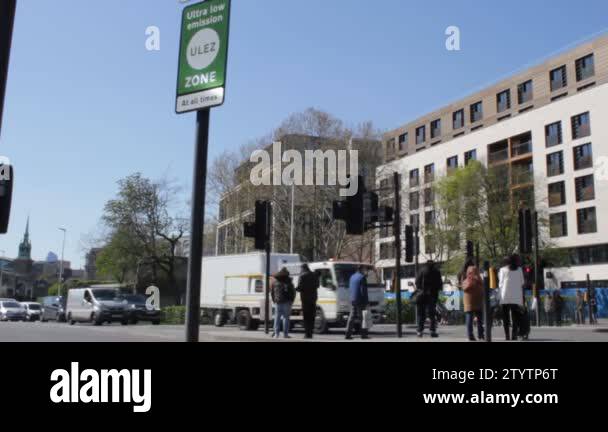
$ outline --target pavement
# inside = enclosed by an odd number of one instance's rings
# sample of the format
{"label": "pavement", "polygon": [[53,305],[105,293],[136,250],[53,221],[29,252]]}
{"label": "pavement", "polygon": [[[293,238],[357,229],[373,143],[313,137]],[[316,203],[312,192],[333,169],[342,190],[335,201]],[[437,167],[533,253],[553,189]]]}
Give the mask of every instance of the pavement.
{"label": "pavement", "polygon": [[[97,327],[86,324],[72,326],[60,323],[18,323],[0,322],[0,342],[176,342],[183,342],[185,333],[184,326],[156,326],[143,324],[123,327],[119,324]],[[534,342],[608,342],[608,321],[602,321],[598,327],[582,326],[533,328],[530,340]],[[417,339],[414,326],[404,326],[404,338],[400,340],[396,338],[396,329],[394,325],[381,325],[374,328],[369,342],[437,343],[446,342],[466,342],[464,326],[440,327],[440,339],[432,339],[427,335],[422,339]],[[254,332],[243,332],[234,327],[217,328],[210,326],[201,326],[201,342],[304,342],[302,330],[297,328],[292,334],[292,339],[288,340],[281,339],[277,340],[272,339],[261,330]],[[333,329],[330,334],[317,336],[313,342],[344,342],[344,329]],[[494,342],[503,342],[505,337],[501,328],[494,328]],[[354,338],[355,343],[363,342],[359,339]]]}

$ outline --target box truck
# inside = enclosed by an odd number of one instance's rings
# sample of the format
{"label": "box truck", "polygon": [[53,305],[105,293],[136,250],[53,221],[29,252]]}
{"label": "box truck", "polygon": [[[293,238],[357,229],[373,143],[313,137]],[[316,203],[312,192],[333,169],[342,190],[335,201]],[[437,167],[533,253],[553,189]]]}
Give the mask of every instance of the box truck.
{"label": "box truck", "polygon": [[[201,306],[203,314],[212,318],[214,325],[220,327],[230,323],[236,323],[241,330],[257,330],[265,318],[265,274],[266,258],[264,253],[206,258],[203,263]],[[319,277],[319,296],[315,326],[315,331],[320,334],[325,333],[332,327],[345,327],[351,309],[348,288],[350,278],[362,264],[367,269],[370,307],[375,322],[381,322],[384,318],[385,308],[384,288],[373,265],[349,262],[330,261],[307,264]],[[299,255],[271,254],[271,275],[284,267],[288,269],[297,287],[299,277],[303,260]],[[300,299],[298,295],[292,310],[291,322],[293,326],[302,325],[303,319]],[[269,314],[272,319],[272,310]]]}

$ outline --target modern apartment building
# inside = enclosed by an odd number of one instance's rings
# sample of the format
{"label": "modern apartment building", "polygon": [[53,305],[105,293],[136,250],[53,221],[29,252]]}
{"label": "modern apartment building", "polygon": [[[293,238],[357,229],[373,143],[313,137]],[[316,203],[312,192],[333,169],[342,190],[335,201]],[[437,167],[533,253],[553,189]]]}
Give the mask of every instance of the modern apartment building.
{"label": "modern apartment building", "polygon": [[[550,218],[550,236],[558,248],[569,249],[572,260],[570,268],[546,269],[546,286],[551,288],[576,286],[585,281],[588,274],[599,285],[608,286],[608,121],[608,36],[603,36],[560,55],[473,95],[420,118],[386,134],[383,143],[385,163],[378,172],[397,171],[403,175],[403,199],[412,201],[403,220],[423,225],[433,221],[433,198],[427,189],[439,178],[475,159],[489,166],[502,165],[509,176],[513,193],[532,202]],[[378,266],[385,270],[385,278],[391,277],[395,265],[392,249],[395,240],[384,233],[377,243]],[[424,239],[421,239],[421,251],[425,250]],[[406,267],[407,278],[412,269]]]}

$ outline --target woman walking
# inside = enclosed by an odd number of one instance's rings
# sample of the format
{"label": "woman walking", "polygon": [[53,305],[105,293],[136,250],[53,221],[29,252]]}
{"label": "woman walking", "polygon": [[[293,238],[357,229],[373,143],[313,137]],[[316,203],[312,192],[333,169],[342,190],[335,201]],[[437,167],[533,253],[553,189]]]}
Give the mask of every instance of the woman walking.
{"label": "woman walking", "polygon": [[476,266],[469,266],[466,271],[466,276],[462,283],[462,287],[464,292],[464,304],[466,320],[467,335],[470,341],[476,341],[473,330],[473,321],[477,318],[477,335],[480,340],[484,339],[483,312],[483,284],[479,270]]}
{"label": "woman walking", "polygon": [[499,290],[503,316],[503,324],[507,341],[514,340],[518,340],[521,323],[521,311],[524,305],[524,296],[523,287],[525,283],[524,274],[520,265],[520,261],[518,255],[513,255],[507,259],[507,265],[500,270],[499,277]]}

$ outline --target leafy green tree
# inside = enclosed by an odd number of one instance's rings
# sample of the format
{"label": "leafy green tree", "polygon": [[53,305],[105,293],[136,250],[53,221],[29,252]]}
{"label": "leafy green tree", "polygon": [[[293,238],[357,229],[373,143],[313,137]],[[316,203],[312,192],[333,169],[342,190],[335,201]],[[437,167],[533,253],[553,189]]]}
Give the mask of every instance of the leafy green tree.
{"label": "leafy green tree", "polygon": [[[436,260],[445,262],[451,274],[455,274],[465,261],[464,243],[468,240],[479,243],[482,259],[490,261],[492,265],[500,266],[504,258],[519,251],[519,209],[524,208],[543,208],[537,205],[542,197],[531,188],[516,189],[512,188],[508,166],[488,167],[474,160],[464,168],[459,169],[438,180],[434,186],[435,204],[435,224],[425,226],[425,237],[432,240],[428,253]],[[548,235],[548,216],[539,210],[539,222],[541,258],[550,259],[553,263],[562,264],[567,261],[563,251],[558,250]]]}
{"label": "leafy green tree", "polygon": [[96,263],[98,272],[103,278],[114,280],[121,284],[126,282],[134,275],[139,261],[143,256],[143,249],[135,237],[122,230],[114,232],[109,242],[98,255]]}
{"label": "leafy green tree", "polygon": [[176,275],[176,249],[187,230],[187,220],[179,216],[180,209],[176,208],[174,200],[180,191],[165,180],[154,182],[138,173],[118,181],[119,189],[118,196],[106,204],[102,220],[110,232],[108,243],[110,249],[106,254],[102,254],[102,266],[115,277],[123,277],[131,271],[136,273],[138,264],[144,263],[152,265],[154,279],[158,279],[157,268],[166,275],[170,291],[174,293],[176,302],[181,305],[185,287],[178,286]]}

